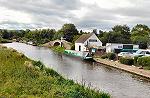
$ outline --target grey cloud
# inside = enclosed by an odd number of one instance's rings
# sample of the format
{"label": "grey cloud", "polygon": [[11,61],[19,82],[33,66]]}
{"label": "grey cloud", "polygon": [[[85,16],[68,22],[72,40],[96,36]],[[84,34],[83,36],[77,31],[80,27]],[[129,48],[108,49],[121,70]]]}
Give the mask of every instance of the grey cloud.
{"label": "grey cloud", "polygon": [[[12,22],[4,23],[4,22],[0,24],[0,28],[4,25],[13,28],[13,25],[16,29],[18,25],[18,27],[27,28],[31,27],[32,28],[40,27],[39,28],[47,26],[48,27],[52,27],[56,26],[59,27],[63,24],[69,21],[72,23],[76,24],[78,28],[83,29],[81,28],[90,29],[94,28],[103,29],[109,29],[113,26],[119,24],[117,23],[123,24],[127,24],[132,27],[134,25],[141,23],[150,26],[150,14],[150,10],[147,9],[150,8],[150,1],[148,0],[133,0],[135,1],[128,0],[133,6],[108,9],[107,9],[99,7],[97,4],[90,5],[82,3],[80,0],[0,0],[0,6],[2,6],[9,9],[26,13],[32,16],[32,22],[34,23],[28,24],[18,23]],[[77,18],[73,13],[70,12],[73,10],[79,10],[83,7],[89,10],[87,11],[85,16],[81,18]],[[127,18],[120,18],[116,16],[119,15]]]}
{"label": "grey cloud", "polygon": [[[34,24],[20,23],[13,21],[4,21],[0,23],[0,28],[7,27],[7,28],[12,29],[19,29],[17,30],[22,29],[37,29],[42,28],[43,25],[46,26],[48,25],[39,23]],[[5,29],[6,28],[4,28],[4,29]]]}

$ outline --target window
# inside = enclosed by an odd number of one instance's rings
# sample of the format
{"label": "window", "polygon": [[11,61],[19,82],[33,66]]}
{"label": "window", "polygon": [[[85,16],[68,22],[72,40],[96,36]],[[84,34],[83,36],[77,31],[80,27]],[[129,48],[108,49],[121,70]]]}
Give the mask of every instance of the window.
{"label": "window", "polygon": [[124,48],[122,46],[118,46],[118,48]]}
{"label": "window", "polygon": [[133,49],[133,45],[123,45],[123,49]]}
{"label": "window", "polygon": [[97,40],[95,39],[89,39],[89,42],[97,42]]}

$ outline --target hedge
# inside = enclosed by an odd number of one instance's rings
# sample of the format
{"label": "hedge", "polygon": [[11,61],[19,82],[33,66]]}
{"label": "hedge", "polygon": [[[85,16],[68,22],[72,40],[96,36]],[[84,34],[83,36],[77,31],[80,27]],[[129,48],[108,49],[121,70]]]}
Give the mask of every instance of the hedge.
{"label": "hedge", "polygon": [[108,53],[108,55],[107,53],[108,59],[112,60],[116,59],[116,54],[114,53]]}
{"label": "hedge", "polygon": [[134,65],[138,65],[138,61],[137,63],[139,57],[137,56],[135,56],[134,59]]}
{"label": "hedge", "polygon": [[105,54],[100,57],[103,59],[104,59],[108,58],[107,54]]}
{"label": "hedge", "polygon": [[101,58],[104,59],[109,58],[107,59],[112,60],[116,59],[116,54],[114,53],[109,53],[102,55]]}
{"label": "hedge", "polygon": [[150,66],[150,57],[139,57],[137,61],[138,65],[145,66]]}
{"label": "hedge", "polygon": [[119,59],[120,63],[128,65],[134,65],[134,59],[132,58],[122,57]]}

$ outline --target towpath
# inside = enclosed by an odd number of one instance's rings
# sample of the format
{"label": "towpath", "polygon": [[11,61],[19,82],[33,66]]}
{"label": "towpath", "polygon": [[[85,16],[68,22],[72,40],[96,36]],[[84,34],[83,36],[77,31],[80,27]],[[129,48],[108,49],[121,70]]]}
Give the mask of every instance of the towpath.
{"label": "towpath", "polygon": [[95,61],[109,66],[119,69],[132,73],[137,74],[137,75],[145,77],[150,79],[150,70],[139,69],[138,67],[132,66],[127,65],[119,63],[118,61],[112,61],[105,59],[98,58],[94,58]]}

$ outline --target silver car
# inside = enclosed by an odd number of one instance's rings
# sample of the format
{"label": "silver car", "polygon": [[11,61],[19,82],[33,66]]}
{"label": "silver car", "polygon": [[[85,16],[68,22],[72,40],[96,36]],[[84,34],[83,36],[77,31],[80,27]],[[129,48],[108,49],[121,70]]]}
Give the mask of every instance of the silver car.
{"label": "silver car", "polygon": [[135,53],[133,53],[134,58],[136,56],[150,56],[150,50],[145,50],[141,49],[139,50]]}

